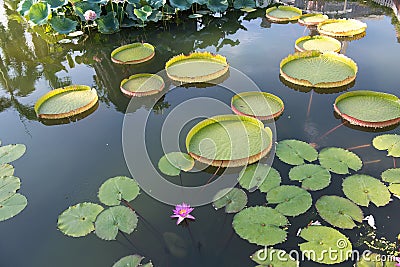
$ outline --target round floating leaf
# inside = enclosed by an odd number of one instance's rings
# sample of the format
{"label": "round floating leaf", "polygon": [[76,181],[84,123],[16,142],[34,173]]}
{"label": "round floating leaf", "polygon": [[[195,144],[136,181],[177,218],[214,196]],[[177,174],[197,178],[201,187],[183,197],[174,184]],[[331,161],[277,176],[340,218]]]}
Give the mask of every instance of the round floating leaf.
{"label": "round floating leaf", "polygon": [[375,137],[373,140],[373,145],[376,149],[381,150],[387,150],[388,152],[388,156],[396,157],[400,157],[400,135],[396,134],[386,134]]}
{"label": "round floating leaf", "polygon": [[343,191],[347,198],[348,198],[357,204],[363,206],[369,206],[370,202],[374,203],[377,206],[384,206],[390,202],[390,194],[387,187],[377,179],[373,177],[366,175],[353,175],[345,178],[342,185]]}
{"label": "round floating leaf", "polygon": [[115,13],[113,12],[109,12],[108,14],[104,16],[100,16],[100,18],[96,19],[96,21],[98,28],[99,32],[103,33],[104,34],[112,34],[118,31],[119,31],[119,22],[117,18],[115,18]]}
{"label": "round floating leaf", "polygon": [[343,37],[352,36],[364,33],[366,31],[367,25],[364,23],[358,20],[352,19],[328,19],[318,24],[317,29],[320,34],[332,36],[337,37]]}
{"label": "round floating leaf", "polygon": [[341,42],[331,37],[325,36],[321,36],[315,35],[317,36],[307,36],[301,37],[295,41],[295,48],[296,50],[301,52],[306,51],[316,50],[322,52],[339,52],[341,49]]}
{"label": "round floating leaf", "polygon": [[251,259],[258,264],[261,264],[257,267],[298,267],[300,263],[290,256],[286,251],[278,249],[272,248],[265,248],[255,252],[254,254],[250,256]]}
{"label": "round floating leaf", "polygon": [[125,94],[129,96],[136,97],[146,96],[156,94],[163,90],[165,85],[163,79],[159,76],[155,74],[143,73],[141,74],[136,74],[131,76],[127,79],[122,80],[120,87],[121,91]]}
{"label": "round floating leaf", "polygon": [[241,171],[239,175],[239,184],[244,188],[251,192],[258,188],[262,192],[268,192],[273,188],[279,186],[281,182],[281,177],[278,171],[272,167],[267,165],[258,163],[259,164],[253,164],[248,166]]}
{"label": "round floating leaf", "polygon": [[[338,231],[332,228],[324,226],[309,226],[309,227],[302,229],[299,236],[308,241],[303,243],[299,244],[300,249],[303,253],[309,260],[325,264],[336,264],[347,260],[352,254],[352,245],[348,238],[344,235]],[[327,255],[327,251],[336,251],[336,257],[330,257]]]}
{"label": "round floating leaf", "polygon": [[293,167],[289,172],[289,176],[290,180],[301,181],[303,188],[309,190],[315,191],[320,190],[330,185],[331,179],[331,175],[329,171],[319,165],[311,164],[305,164]]}
{"label": "round floating leaf", "polygon": [[131,201],[136,198],[139,194],[140,188],[135,180],[124,176],[119,176],[108,179],[100,186],[98,195],[100,202],[106,205],[111,206],[119,205],[122,200]]}
{"label": "round floating leaf", "polygon": [[298,20],[301,15],[302,15],[302,11],[299,9],[295,7],[291,6],[286,6],[280,5],[282,6],[275,6],[267,9],[266,12],[266,17],[271,20],[277,22],[285,22]]}
{"label": "round floating leaf", "polygon": [[235,231],[240,237],[258,245],[269,246],[281,243],[286,240],[287,232],[281,229],[289,224],[287,218],[277,211],[269,207],[259,206],[247,208],[241,211],[234,216],[233,223],[233,227]]}
{"label": "round floating leaf", "polygon": [[317,209],[320,216],[326,221],[332,225],[340,228],[347,229],[353,229],[356,225],[354,221],[361,223],[364,217],[362,210],[358,206],[348,199],[337,196],[329,196],[325,195],[318,199],[315,205]]}
{"label": "round floating leaf", "polygon": [[227,188],[221,190],[214,196],[213,205],[216,210],[225,207],[225,212],[228,213],[236,213],[243,209],[246,206],[247,202],[247,197],[246,193],[242,190],[237,188]]}
{"label": "round floating leaf", "polygon": [[384,171],[381,175],[383,181],[391,183],[400,183],[400,168],[392,168],[394,169],[389,169]]}
{"label": "round floating leaf", "polygon": [[26,197],[18,193],[17,193],[5,200],[0,202],[0,221],[3,221],[13,217],[20,213],[27,205],[27,201]]}
{"label": "round floating leaf", "polygon": [[102,212],[97,218],[95,224],[95,232],[98,237],[105,240],[115,240],[119,230],[120,231],[129,234],[133,232],[137,225],[138,219],[136,214],[130,209],[124,206],[115,206],[107,209]]}
{"label": "round floating leaf", "polygon": [[143,265],[142,266],[141,261],[145,258],[139,255],[130,255],[122,258],[113,265],[112,267],[140,267],[138,266],[145,267],[151,267],[153,266],[151,262]]}
{"label": "round floating leaf", "polygon": [[163,173],[170,176],[176,176],[180,174],[181,170],[186,172],[191,170],[193,168],[194,164],[194,160],[192,157],[185,153],[179,152],[172,152],[167,154],[166,154],[160,159],[158,163],[158,167],[162,173]]}
{"label": "round floating leaf", "polygon": [[310,13],[300,16],[300,17],[298,21],[299,24],[307,26],[315,26],[324,21],[328,19],[329,17],[326,15],[318,13]]}
{"label": "round floating leaf", "polygon": [[0,147],[0,164],[3,164],[12,162],[18,159],[24,154],[26,150],[26,146],[22,144],[11,144],[9,145]]}
{"label": "round floating leaf", "polygon": [[21,183],[19,178],[12,176],[6,176],[4,177],[0,177],[0,202],[1,202],[13,196],[20,187]]}
{"label": "round floating leaf", "polygon": [[394,195],[399,196],[400,196],[400,184],[390,184],[388,187],[389,191],[393,193]]}
{"label": "round floating leaf", "polygon": [[46,23],[51,13],[51,11],[50,7],[47,3],[39,2],[31,5],[28,15],[30,20],[31,21],[35,24],[37,25],[41,25]]}
{"label": "round floating leaf", "polygon": [[350,151],[340,148],[334,147],[324,148],[324,149],[320,151],[319,157],[319,161],[322,167],[326,168],[332,172],[339,174],[348,174],[350,169],[356,171],[360,170],[362,166],[362,162],[360,158],[354,153]]}
{"label": "round floating leaf", "polygon": [[344,119],[352,124],[364,127],[381,128],[386,127],[400,123],[400,101],[398,97],[394,95],[385,93],[362,90],[357,90],[359,91],[346,92],[337,97],[335,101],[334,108],[335,112]]}
{"label": "round floating leaf", "polygon": [[288,164],[295,165],[300,165],[305,163],[305,160],[311,162],[316,160],[318,156],[318,151],[309,144],[305,142],[297,140],[284,140],[277,143],[276,149],[276,154],[280,160]]}
{"label": "round floating leaf", "polygon": [[50,23],[51,27],[56,31],[61,34],[67,34],[76,30],[77,22],[72,20],[68,18],[57,16],[55,16],[51,18]]}
{"label": "round floating leaf", "polygon": [[213,12],[222,12],[226,11],[229,5],[228,1],[226,0],[208,0],[207,4],[207,8]]}
{"label": "round floating leaf", "polygon": [[233,115],[220,115],[202,121],[193,127],[189,132],[186,138],[186,147],[189,154],[195,159],[203,163],[219,167],[233,167],[244,166],[255,162],[259,160],[263,157],[268,154],[272,147],[272,132],[270,128],[264,126],[262,122],[256,119],[249,117]]}
{"label": "round floating leaf", "polygon": [[151,44],[145,43],[133,43],[127,45],[121,46],[112,51],[111,56],[112,61],[116,63],[123,64],[136,64],[144,62],[149,60],[155,56],[154,48]]}
{"label": "round floating leaf", "polygon": [[61,232],[68,236],[77,237],[86,236],[94,230],[94,222],[99,213],[103,210],[103,207],[97,204],[85,202],[86,203],[80,203],[70,207],[61,214],[58,218],[58,227]]}
{"label": "round floating leaf", "polygon": [[268,204],[278,204],[275,209],[285,216],[296,216],[306,212],[310,208],[312,204],[312,199],[311,194],[304,189],[296,186],[286,185],[281,185],[283,186],[276,187],[272,189],[268,192],[266,197]]}
{"label": "round floating leaf", "polygon": [[323,53],[313,50],[314,51],[297,52],[294,54],[288,56],[281,61],[280,66],[280,75],[287,81],[294,84],[308,87],[327,88],[340,87],[349,84],[355,80],[358,68],[355,62],[351,59],[343,55],[332,52],[327,52]]}
{"label": "round floating leaf", "polygon": [[1,164],[0,167],[0,177],[7,176],[13,176],[14,172],[14,167],[12,165],[8,164]]}

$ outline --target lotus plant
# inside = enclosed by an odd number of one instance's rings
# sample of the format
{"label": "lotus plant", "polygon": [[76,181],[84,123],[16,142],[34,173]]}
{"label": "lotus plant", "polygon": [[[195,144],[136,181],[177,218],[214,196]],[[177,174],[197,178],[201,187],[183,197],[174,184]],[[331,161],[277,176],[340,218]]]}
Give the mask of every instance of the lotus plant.
{"label": "lotus plant", "polygon": [[97,13],[96,15],[95,11],[91,10],[87,10],[84,14],[84,18],[88,21],[92,21],[96,19],[97,17]]}
{"label": "lotus plant", "polygon": [[183,202],[184,203],[176,205],[174,211],[173,209],[174,214],[170,217],[173,218],[178,218],[177,223],[175,224],[179,225],[182,221],[186,219],[190,219],[195,220],[195,217],[189,214],[195,209],[193,208],[191,208],[190,205]]}

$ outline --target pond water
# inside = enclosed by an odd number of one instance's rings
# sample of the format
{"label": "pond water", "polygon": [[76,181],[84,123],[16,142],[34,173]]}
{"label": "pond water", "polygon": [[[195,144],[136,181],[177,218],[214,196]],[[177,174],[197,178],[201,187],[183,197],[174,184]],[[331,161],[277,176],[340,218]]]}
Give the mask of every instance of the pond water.
{"label": "pond water", "polygon": [[[126,238],[119,234],[117,241],[105,242],[92,234],[84,238],[65,237],[57,228],[57,216],[69,206],[86,201],[97,202],[97,189],[107,178],[119,175],[131,176],[124,158],[122,140],[122,125],[129,100],[118,90],[121,80],[133,74],[145,72],[156,73],[162,70],[166,61],[174,55],[190,52],[194,50],[216,52],[225,56],[232,67],[244,73],[264,91],[272,93],[282,98],[286,106],[283,114],[276,122],[277,140],[293,138],[317,143],[319,147],[336,146],[346,148],[367,144],[380,132],[369,132],[345,125],[334,114],[332,105],[339,93],[323,94],[299,91],[289,88],[279,80],[279,64],[281,59],[294,52],[294,43],[297,38],[309,34],[309,30],[297,24],[272,24],[264,18],[265,9],[252,13],[230,12],[222,17],[206,17],[198,21],[181,18],[178,24],[167,23],[142,29],[129,29],[113,35],[94,34],[77,44],[49,44],[14,20],[4,21],[0,29],[0,138],[3,144],[22,143],[27,146],[27,153],[14,163],[16,174],[22,181],[21,192],[29,201],[26,209],[14,218],[0,223],[0,267],[55,266],[110,266],[122,256],[138,253],[153,261],[155,266],[255,266],[249,257],[258,248],[236,235],[231,226],[233,216],[225,214],[223,210],[215,211],[211,205],[197,207],[193,213],[197,219],[188,227],[177,227],[170,217],[173,207],[159,202],[143,192],[132,204],[151,223],[151,227],[140,221],[137,230]],[[350,17],[359,19],[368,24],[367,35],[362,39],[344,43],[343,52],[358,64],[359,70],[356,82],[348,91],[362,89],[380,91],[399,95],[400,46],[395,29],[400,29],[391,10],[368,1],[346,2],[317,1],[297,2],[298,7],[328,11],[331,17]],[[49,90],[70,84],[86,84],[96,89],[100,100],[97,110],[85,118],[68,124],[46,125],[37,120],[33,108],[35,101]],[[184,100],[203,96],[217,99],[229,105],[232,94],[217,85],[204,88],[179,86],[166,94],[152,109],[148,127],[151,131],[147,147],[155,163],[163,154],[159,137],[160,127],[171,111]],[[149,62],[135,66],[121,66],[111,62],[110,53],[115,47],[137,41],[144,41],[156,45],[156,57]],[[395,242],[399,233],[399,200],[395,199],[388,205],[379,209],[374,206],[363,209],[365,215],[374,214],[377,226],[377,234]],[[378,177],[382,171],[393,166],[393,161],[382,151],[368,147],[354,150],[366,163],[360,172]],[[296,236],[297,229],[305,226],[312,220],[320,220],[313,206],[306,214],[290,219],[289,239],[278,247],[288,250],[297,249],[302,239]],[[344,176],[333,175],[331,186],[313,194],[314,201],[324,194],[342,194],[341,183]],[[186,186],[204,184],[215,170],[194,174],[186,174],[182,177]],[[284,184],[296,184],[288,179],[289,166],[275,158],[272,166],[280,171]],[[151,109],[154,98],[148,97],[133,109],[138,114]],[[249,206],[265,204],[265,196],[257,192],[249,194]],[[354,230],[341,231],[350,237],[353,244],[358,243],[362,227]],[[182,146],[189,128],[197,121],[192,121],[182,129],[178,139]],[[305,262],[300,266],[320,266],[315,263]],[[327,136],[323,134],[337,126],[341,126]],[[385,133],[399,133],[398,127]],[[353,266],[350,261],[337,266]],[[368,249],[364,244],[357,249]]]}

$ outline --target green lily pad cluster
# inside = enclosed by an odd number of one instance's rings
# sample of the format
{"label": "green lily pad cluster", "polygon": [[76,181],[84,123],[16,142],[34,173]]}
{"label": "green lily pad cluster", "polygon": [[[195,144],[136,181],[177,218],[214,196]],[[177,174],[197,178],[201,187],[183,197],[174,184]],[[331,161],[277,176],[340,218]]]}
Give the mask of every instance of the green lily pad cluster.
{"label": "green lily pad cluster", "polygon": [[132,255],[126,256],[117,261],[112,267],[140,267],[138,266],[145,267],[153,267],[153,265],[150,260],[150,262],[145,264],[141,264],[141,263],[144,258],[144,257],[134,254],[136,255]]}
{"label": "green lily pad cluster", "polygon": [[24,210],[27,205],[27,200],[25,196],[17,192],[20,188],[21,183],[19,178],[14,176],[14,167],[8,163],[10,163],[18,159],[25,153],[26,149],[25,145],[21,144],[10,144],[12,145],[0,146],[0,221],[4,221],[11,218],[15,216]]}
{"label": "green lily pad cluster", "polygon": [[[94,231],[97,236],[104,240],[114,240],[119,232],[130,234],[135,230],[138,222],[138,218],[135,212],[128,202],[134,200],[139,194],[139,187],[136,181],[131,178],[123,176],[117,176],[107,180],[99,187],[98,197],[101,203],[109,207],[105,209],[102,205],[88,202],[79,203],[70,207],[60,214],[58,218],[58,228],[63,234],[74,237],[80,237],[85,236]],[[121,202],[127,205],[125,206],[121,205]]]}

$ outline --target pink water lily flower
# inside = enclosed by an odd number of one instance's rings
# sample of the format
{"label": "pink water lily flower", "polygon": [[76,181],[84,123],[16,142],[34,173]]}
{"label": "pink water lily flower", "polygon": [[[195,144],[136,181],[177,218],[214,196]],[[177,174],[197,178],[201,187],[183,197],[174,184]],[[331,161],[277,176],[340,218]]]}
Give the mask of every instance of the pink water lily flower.
{"label": "pink water lily flower", "polygon": [[91,21],[96,19],[97,15],[95,12],[96,11],[91,10],[87,10],[84,14],[84,17],[87,21]]}
{"label": "pink water lily flower", "polygon": [[396,257],[395,259],[397,262],[395,265],[396,267],[400,267],[400,257]]}
{"label": "pink water lily flower", "polygon": [[180,205],[176,205],[174,211],[173,209],[174,214],[170,217],[173,218],[178,218],[176,225],[177,223],[177,225],[181,223],[184,219],[189,219],[196,220],[194,219],[196,218],[189,214],[195,209],[193,208],[191,208],[189,204],[183,203]]}

